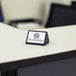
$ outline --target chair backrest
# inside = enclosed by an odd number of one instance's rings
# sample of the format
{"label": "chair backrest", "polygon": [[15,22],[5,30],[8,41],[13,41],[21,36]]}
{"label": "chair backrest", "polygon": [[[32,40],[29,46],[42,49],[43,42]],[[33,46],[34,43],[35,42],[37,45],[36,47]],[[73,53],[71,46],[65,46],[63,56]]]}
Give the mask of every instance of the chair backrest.
{"label": "chair backrest", "polygon": [[21,19],[19,20],[23,19],[33,19],[42,20],[44,16],[44,0],[1,0],[3,10],[5,21],[6,22],[10,21],[11,20]]}
{"label": "chair backrest", "polygon": [[76,1],[72,1],[72,5],[71,6],[76,8]]}
{"label": "chair backrest", "polygon": [[76,9],[70,6],[68,6],[57,4],[52,4],[51,7],[49,14],[48,21],[47,19],[46,27],[50,27],[59,26],[71,25],[76,24]]}
{"label": "chair backrest", "polygon": [[4,18],[2,9],[1,4],[0,2],[0,22],[4,22]]}
{"label": "chair backrest", "polygon": [[62,4],[67,5],[71,5],[71,0],[46,0],[45,13],[44,22],[43,20],[43,25],[46,25],[48,17],[49,17],[49,13],[51,9],[51,6],[49,6],[53,3]]}

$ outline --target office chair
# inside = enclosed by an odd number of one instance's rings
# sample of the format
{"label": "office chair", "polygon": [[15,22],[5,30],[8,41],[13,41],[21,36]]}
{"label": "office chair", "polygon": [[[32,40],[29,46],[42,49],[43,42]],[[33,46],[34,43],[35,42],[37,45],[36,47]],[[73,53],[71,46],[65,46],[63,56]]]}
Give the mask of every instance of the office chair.
{"label": "office chair", "polygon": [[76,9],[70,6],[58,4],[54,4],[50,5],[51,9],[50,9],[47,21],[45,25],[46,28],[51,27],[61,26],[70,25],[76,24]]}

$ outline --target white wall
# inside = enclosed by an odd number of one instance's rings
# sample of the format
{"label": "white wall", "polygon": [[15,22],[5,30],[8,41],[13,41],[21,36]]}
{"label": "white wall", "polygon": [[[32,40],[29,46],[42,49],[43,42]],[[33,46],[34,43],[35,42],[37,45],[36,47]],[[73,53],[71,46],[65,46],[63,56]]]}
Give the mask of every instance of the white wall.
{"label": "white wall", "polygon": [[59,3],[70,4],[70,0],[1,0],[3,10],[5,21],[8,22],[9,20],[16,19],[21,19],[32,18],[40,20],[44,19],[45,9],[45,5],[51,2],[55,2]]}
{"label": "white wall", "polygon": [[8,21],[11,19],[18,19],[25,18],[23,19],[28,18],[42,19],[42,15],[43,17],[42,13],[44,12],[41,12],[45,10],[43,9],[44,5],[43,0],[1,0],[4,13],[5,20]]}

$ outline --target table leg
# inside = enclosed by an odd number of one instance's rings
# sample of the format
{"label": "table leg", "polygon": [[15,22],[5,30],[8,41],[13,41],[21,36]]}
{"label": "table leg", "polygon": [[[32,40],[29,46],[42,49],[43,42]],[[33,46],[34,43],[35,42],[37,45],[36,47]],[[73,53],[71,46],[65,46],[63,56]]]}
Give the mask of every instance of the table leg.
{"label": "table leg", "polygon": [[17,70],[10,70],[12,71],[1,72],[1,76],[17,76]]}

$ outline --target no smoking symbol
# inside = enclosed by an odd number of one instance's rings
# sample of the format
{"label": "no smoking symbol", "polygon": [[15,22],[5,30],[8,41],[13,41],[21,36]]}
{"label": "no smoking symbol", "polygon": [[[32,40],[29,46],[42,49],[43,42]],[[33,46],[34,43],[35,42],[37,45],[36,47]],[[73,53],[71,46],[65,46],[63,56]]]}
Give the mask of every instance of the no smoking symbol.
{"label": "no smoking symbol", "polygon": [[39,34],[37,33],[35,33],[34,36],[34,38],[37,38],[35,39],[39,38]]}

